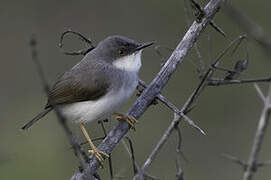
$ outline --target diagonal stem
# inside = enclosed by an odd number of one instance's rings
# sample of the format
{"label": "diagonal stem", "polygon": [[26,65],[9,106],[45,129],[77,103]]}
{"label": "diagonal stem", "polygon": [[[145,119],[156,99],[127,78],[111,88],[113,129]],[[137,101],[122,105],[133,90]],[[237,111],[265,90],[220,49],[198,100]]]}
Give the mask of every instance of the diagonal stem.
{"label": "diagonal stem", "polygon": [[257,163],[259,156],[259,155],[263,142],[266,131],[270,117],[271,111],[270,105],[271,101],[271,83],[270,85],[268,95],[264,104],[264,106],[259,120],[257,129],[255,135],[253,144],[251,150],[247,165],[247,168],[245,172],[244,173],[243,180],[252,180],[253,176],[257,169]]}

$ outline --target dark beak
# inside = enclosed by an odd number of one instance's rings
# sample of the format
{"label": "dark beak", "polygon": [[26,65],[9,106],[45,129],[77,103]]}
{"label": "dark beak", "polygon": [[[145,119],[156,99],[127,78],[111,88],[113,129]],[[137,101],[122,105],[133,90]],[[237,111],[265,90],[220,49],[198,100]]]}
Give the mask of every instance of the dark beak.
{"label": "dark beak", "polygon": [[136,49],[134,50],[138,51],[144,48],[151,46],[153,43],[154,45],[154,41],[150,42],[148,42],[140,43]]}

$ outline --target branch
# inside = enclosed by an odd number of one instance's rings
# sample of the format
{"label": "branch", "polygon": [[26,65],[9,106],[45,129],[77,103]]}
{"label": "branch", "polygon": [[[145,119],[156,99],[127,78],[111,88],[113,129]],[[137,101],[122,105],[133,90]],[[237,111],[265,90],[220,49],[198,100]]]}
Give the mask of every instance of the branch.
{"label": "branch", "polygon": [[[75,31],[70,30],[66,30],[68,31],[65,31],[61,34],[60,39],[59,46],[63,52],[64,54],[69,55],[73,55],[71,56],[78,55],[85,55],[89,52],[95,48],[95,47],[90,39],[87,38],[80,33]],[[81,40],[82,41],[89,45],[91,47],[82,50],[74,51],[72,52],[63,50],[63,45],[64,37],[69,34],[73,34],[79,37]]]}
{"label": "branch", "polygon": [[148,179],[155,180],[159,180],[159,179],[145,172],[142,172],[137,163],[135,159],[134,152],[134,150],[133,145],[131,140],[128,136],[124,137],[126,138],[129,144],[129,148],[128,145],[124,142],[126,141],[122,140],[122,143],[127,152],[130,157],[132,161],[133,171],[134,171],[134,175],[139,174],[145,178]]}
{"label": "branch", "polygon": [[[268,94],[265,98],[260,88],[256,84],[255,87],[260,97],[264,102],[264,106],[261,115],[255,135],[254,140],[248,161],[246,165],[247,167],[245,171],[243,176],[243,180],[252,180],[254,174],[257,170],[257,168],[261,166],[261,163],[257,163],[259,155],[263,142],[271,112],[271,83],[270,85]],[[228,3],[226,3],[225,8],[226,12],[231,19],[235,22],[261,45],[267,54],[270,55],[271,45],[271,39],[270,35],[265,32],[262,27],[257,24],[249,17],[245,14],[240,11],[236,8],[232,6]],[[270,81],[270,77],[265,79],[251,80],[243,81],[244,83],[257,82],[265,82]]]}
{"label": "branch", "polygon": [[181,158],[182,154],[181,147],[182,140],[181,131],[178,125],[177,126],[176,124],[175,129],[177,132],[178,137],[178,141],[176,149],[177,157],[177,161],[176,165],[177,167],[177,172],[176,176],[178,180],[184,180],[184,173],[182,167]]}
{"label": "branch", "polygon": [[[203,8],[194,0],[189,0],[191,1],[191,5],[200,12],[198,13],[197,14],[197,21],[200,21],[201,19],[205,14],[205,12]],[[213,20],[210,20],[210,23],[211,27],[212,27],[223,36],[226,37],[226,35],[224,31],[217,25],[216,24]]]}
{"label": "branch", "polygon": [[225,154],[222,154],[222,158],[223,157],[233,162],[242,166],[244,170],[245,169],[247,168],[247,166],[246,162],[245,162],[238,158],[234,156],[227,154],[223,153]]}
{"label": "branch", "polygon": [[[59,121],[59,122],[62,126],[67,136],[69,141],[72,146],[75,156],[78,158],[81,168],[85,169],[88,162],[88,156],[82,151],[80,146],[76,138],[73,136],[71,131],[66,123],[66,120],[57,107],[53,107]],[[38,73],[39,76],[45,92],[47,92],[46,93],[48,97],[49,91],[49,86],[46,80],[42,67],[38,58],[38,53],[36,49],[37,42],[35,38],[33,36],[30,40],[30,44],[31,52],[32,59],[36,66]],[[88,177],[90,180],[94,180],[97,178],[95,178],[89,174]]]}
{"label": "branch", "polygon": [[[158,74],[146,89],[145,89],[129,111],[128,115],[132,116],[138,119],[146,110],[151,103],[154,99],[161,91],[168,82],[171,76],[175,71],[178,65],[183,62],[184,58],[188,52],[193,46],[199,36],[207,25],[210,20],[214,16],[223,0],[211,0],[204,9],[206,14],[200,23],[194,22],[189,29],[170,57],[165,64]],[[122,138],[128,131],[130,127],[128,123],[124,122],[119,122],[108,134],[108,135],[98,147],[99,150],[104,152],[110,154],[114,148]],[[87,167],[82,173],[78,172],[72,177],[79,177],[75,180],[86,179],[88,174],[94,174],[97,170],[99,166],[99,163],[96,157],[90,156],[90,161]]]}
{"label": "branch", "polygon": [[165,132],[154,148],[141,168],[143,172],[144,171],[145,171],[148,166],[149,168],[149,166],[153,160],[154,160],[158,153],[161,149],[163,145],[164,145],[166,141],[169,137],[175,128],[176,124],[179,122],[180,118],[181,117],[177,114],[174,114],[174,118],[170,125]]}
{"label": "branch", "polygon": [[[202,78],[200,82],[194,91],[183,106],[181,110],[181,112],[187,113],[190,109],[192,105],[202,92],[207,85],[208,85],[208,81],[212,76],[216,66],[217,66],[222,58],[229,50],[232,46],[240,41],[244,38],[244,36],[240,36],[234,40],[220,53],[206,71]],[[161,138],[156,145],[141,168],[144,172],[148,166],[149,167],[151,163],[155,158],[162,147],[168,139],[170,135],[173,131],[180,121],[182,116],[176,113],[172,122],[171,123]],[[178,115],[177,117],[176,114]]]}
{"label": "branch", "polygon": [[[156,97],[157,99],[169,108],[175,113],[179,115],[180,116],[182,116],[189,125],[193,127],[197,130],[204,135],[206,135],[206,134],[195,122],[185,115],[186,114],[188,109],[187,108],[185,113],[184,111],[178,109],[178,107],[177,107],[171,102],[167,99],[161,94],[158,94]],[[145,88],[147,87],[146,83],[142,80],[139,80],[139,84]]]}
{"label": "branch", "polygon": [[261,149],[268,124],[270,118],[271,112],[271,85],[270,83],[268,95],[265,100],[264,102],[264,106],[261,114],[260,119],[258,123],[258,127],[256,131],[253,144],[251,150],[247,165],[247,168],[243,176],[243,180],[252,180],[254,174],[257,170],[258,164],[258,160],[259,154]]}
{"label": "branch", "polygon": [[230,84],[239,84],[254,83],[265,82],[269,82],[271,81],[271,77],[267,77],[269,78],[263,78],[251,79],[235,80],[223,80],[225,79],[212,80],[212,79],[208,81],[208,85],[211,86],[229,85]]}

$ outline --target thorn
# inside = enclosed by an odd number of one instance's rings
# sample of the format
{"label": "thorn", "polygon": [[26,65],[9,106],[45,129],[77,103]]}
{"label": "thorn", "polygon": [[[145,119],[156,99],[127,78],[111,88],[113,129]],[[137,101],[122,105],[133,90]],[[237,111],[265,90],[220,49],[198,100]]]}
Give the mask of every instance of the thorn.
{"label": "thorn", "polygon": [[254,86],[259,96],[265,104],[266,98],[263,93],[261,89],[260,88],[257,83],[254,83]]}
{"label": "thorn", "polygon": [[195,20],[199,23],[200,23],[205,14],[205,13],[204,9],[199,5],[201,4],[199,4],[194,0],[190,0],[192,8],[198,11],[193,15],[195,15],[197,19]]}
{"label": "thorn", "polygon": [[196,124],[195,124],[193,120],[192,120],[187,116],[183,113],[182,112],[180,113],[181,115],[189,124],[190,125],[196,129],[202,134],[206,136],[206,133]]}
{"label": "thorn", "polygon": [[191,105],[193,106],[191,107],[184,112],[184,114],[187,114],[191,112],[197,105],[198,104],[193,104],[195,105]]}
{"label": "thorn", "polygon": [[228,154],[224,153],[220,155],[223,157],[224,157],[224,158],[229,160],[240,165],[245,169],[246,169],[247,165],[245,162],[238,158]]}
{"label": "thorn", "polygon": [[212,19],[210,22],[210,25],[219,33],[223,36],[226,37],[226,35],[224,31],[221,29],[223,28],[221,28],[217,25],[216,24]]}
{"label": "thorn", "polygon": [[[194,8],[199,12],[195,15],[197,16],[197,20],[195,20],[199,23],[200,23],[202,18],[204,17],[205,13],[204,9],[194,0],[190,0],[193,8]],[[217,25],[216,24],[212,19],[210,22],[210,25],[218,32],[223,36],[226,37],[226,35],[224,31]]]}

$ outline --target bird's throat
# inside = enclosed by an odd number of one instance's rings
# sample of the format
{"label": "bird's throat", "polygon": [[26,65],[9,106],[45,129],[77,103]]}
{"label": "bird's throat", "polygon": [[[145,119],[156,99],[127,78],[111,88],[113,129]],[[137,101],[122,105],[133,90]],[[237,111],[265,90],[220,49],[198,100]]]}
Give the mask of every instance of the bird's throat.
{"label": "bird's throat", "polygon": [[141,66],[141,58],[142,50],[139,51],[134,53],[120,58],[115,60],[112,65],[119,69],[131,72],[138,72]]}

